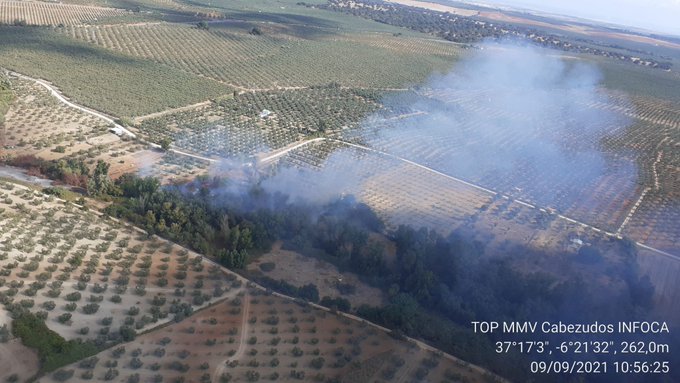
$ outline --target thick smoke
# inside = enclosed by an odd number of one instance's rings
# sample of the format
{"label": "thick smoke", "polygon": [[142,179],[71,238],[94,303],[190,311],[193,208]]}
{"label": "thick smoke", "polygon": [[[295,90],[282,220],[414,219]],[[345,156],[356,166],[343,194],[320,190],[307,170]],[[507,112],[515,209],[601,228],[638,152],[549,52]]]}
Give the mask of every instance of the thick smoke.
{"label": "thick smoke", "polygon": [[[331,171],[318,171],[302,168],[287,167],[280,169],[275,176],[263,180],[260,184],[264,189],[270,192],[283,194],[289,196],[290,202],[305,203],[310,203],[316,205],[323,205],[350,194],[357,193],[356,187],[360,181],[355,173],[347,172],[341,172],[337,170]],[[347,157],[342,153],[332,154],[332,158],[328,161],[338,160],[338,156]],[[351,163],[352,159],[346,158],[340,162],[347,163]]]}
{"label": "thick smoke", "polygon": [[619,179],[630,179],[630,189],[620,191],[633,197],[636,172],[632,159],[615,158],[605,152],[601,144],[602,138],[627,124],[626,120],[608,109],[611,100],[599,88],[600,75],[596,67],[571,58],[530,46],[507,43],[503,44],[486,44],[454,67],[450,73],[434,78],[406,106],[404,96],[384,101],[390,109],[421,113],[414,117],[399,119],[369,119],[367,132],[359,137],[368,145],[501,192],[565,211],[578,202],[592,199],[593,190],[607,175]]}
{"label": "thick smoke", "polygon": [[[324,163],[322,168],[316,168],[308,164],[304,166],[294,166],[292,162],[287,162],[258,166],[257,161],[246,161],[236,158],[224,158],[212,164],[208,171],[207,177],[185,186],[187,192],[194,194],[202,187],[210,189],[210,203],[217,207],[227,205],[231,208],[244,213],[259,209],[276,210],[293,205],[317,216],[328,205],[349,196],[357,195],[360,191],[361,176],[355,172],[357,161],[349,151],[332,151],[326,158],[317,160]],[[310,151],[324,150],[313,146]],[[297,150],[288,155],[295,156]]]}

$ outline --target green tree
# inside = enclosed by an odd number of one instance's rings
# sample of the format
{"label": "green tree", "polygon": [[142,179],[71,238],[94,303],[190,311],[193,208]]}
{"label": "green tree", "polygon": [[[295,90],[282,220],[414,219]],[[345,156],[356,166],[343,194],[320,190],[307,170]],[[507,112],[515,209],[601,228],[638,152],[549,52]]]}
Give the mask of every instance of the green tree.
{"label": "green tree", "polygon": [[92,176],[88,182],[87,190],[89,195],[94,196],[98,196],[102,195],[107,194],[113,191],[113,185],[111,180],[108,174],[110,165],[105,162],[101,160],[98,160],[96,167]]}
{"label": "green tree", "polygon": [[168,137],[163,137],[159,142],[160,147],[165,151],[169,150],[171,143],[172,145],[172,140]]}

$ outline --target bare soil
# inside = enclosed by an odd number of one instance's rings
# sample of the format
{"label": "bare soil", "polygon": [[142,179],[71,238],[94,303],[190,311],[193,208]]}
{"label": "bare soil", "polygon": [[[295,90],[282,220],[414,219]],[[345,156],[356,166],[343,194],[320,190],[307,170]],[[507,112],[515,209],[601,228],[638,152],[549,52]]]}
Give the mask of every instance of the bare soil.
{"label": "bare soil", "polygon": [[[248,265],[248,271],[258,271],[262,263],[272,262],[276,265],[273,271],[264,272],[264,275],[277,280],[282,279],[298,287],[311,283],[317,286],[320,296],[341,297],[349,300],[354,308],[363,304],[374,305],[381,305],[385,303],[384,294],[378,289],[370,286],[360,280],[356,274],[349,272],[342,273],[332,264],[291,251],[281,249],[282,243],[278,242],[273,246],[272,251],[263,255]],[[356,293],[349,295],[341,295],[336,287],[339,283],[352,285],[356,287]]]}

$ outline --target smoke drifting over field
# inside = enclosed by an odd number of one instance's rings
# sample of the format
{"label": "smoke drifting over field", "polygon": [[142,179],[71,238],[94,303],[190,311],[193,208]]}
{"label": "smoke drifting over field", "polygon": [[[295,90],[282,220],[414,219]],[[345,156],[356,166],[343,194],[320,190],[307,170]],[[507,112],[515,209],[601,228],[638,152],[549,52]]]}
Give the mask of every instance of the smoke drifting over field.
{"label": "smoke drifting over field", "polygon": [[[319,205],[328,203],[346,194],[356,192],[355,187],[360,184],[361,180],[357,173],[347,169],[341,170],[336,168],[331,171],[324,171],[308,174],[314,170],[296,168],[281,168],[274,177],[267,178],[261,182],[260,186],[270,192],[288,195],[292,202],[304,202]],[[362,165],[345,152],[333,152],[326,161],[347,164],[356,163],[356,167]]]}
{"label": "smoke drifting over field", "polygon": [[[383,151],[499,192],[545,207],[552,207],[587,222],[613,231],[622,220],[626,201],[636,198],[637,174],[634,158],[621,153],[609,153],[601,144],[602,138],[624,131],[629,121],[611,111],[609,98],[599,87],[600,76],[596,66],[534,47],[512,43],[484,45],[456,64],[448,74],[434,77],[417,92],[400,93],[382,100],[386,108],[366,118],[360,127],[340,133],[339,138]],[[279,168],[276,174],[260,183],[265,190],[287,194],[295,199],[322,204],[349,192],[361,191],[372,172],[369,158],[358,159],[347,151],[333,149],[328,158],[311,144],[288,154],[307,164],[311,156],[322,167],[304,166],[300,169]],[[598,217],[607,217],[608,222],[600,222]],[[330,149],[321,145],[322,152]]]}
{"label": "smoke drifting over field", "polygon": [[633,161],[616,159],[603,152],[600,142],[603,137],[618,129],[623,130],[628,123],[621,116],[592,106],[609,104],[607,96],[597,88],[601,77],[594,66],[556,55],[554,51],[543,51],[537,48],[512,44],[488,44],[455,66],[449,74],[432,79],[417,98],[405,109],[404,97],[385,100],[386,106],[410,112],[424,112],[417,116],[397,121],[371,120],[372,127],[361,139],[369,145],[502,192],[533,201],[541,205],[567,209],[578,201],[590,203],[594,187],[605,177],[628,180],[622,191],[632,197],[636,173]]}

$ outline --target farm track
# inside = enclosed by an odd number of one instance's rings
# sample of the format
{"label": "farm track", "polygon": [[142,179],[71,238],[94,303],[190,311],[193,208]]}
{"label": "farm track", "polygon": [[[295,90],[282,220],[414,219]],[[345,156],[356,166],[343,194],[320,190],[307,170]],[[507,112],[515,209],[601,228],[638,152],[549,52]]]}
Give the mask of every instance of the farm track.
{"label": "farm track", "polygon": [[145,120],[160,117],[169,114],[185,111],[212,104],[210,100],[205,101],[194,104],[166,110],[134,118],[135,123],[141,122]]}
{"label": "farm track", "polygon": [[620,236],[625,227],[633,216],[641,204],[644,198],[651,189],[651,188],[648,187],[643,190],[635,204],[632,207],[622,223],[616,232],[616,236]]}
{"label": "farm track", "polygon": [[249,318],[250,302],[249,295],[245,294],[242,298],[244,305],[242,309],[242,313],[243,315],[240,329],[241,335],[240,333],[239,346],[235,354],[219,364],[214,373],[212,378],[212,382],[219,382],[221,375],[225,372],[226,368],[225,366],[232,361],[237,361],[241,359],[246,350],[247,343],[247,338],[249,330]]}
{"label": "farm track", "polygon": [[57,89],[48,83],[42,80],[29,77],[25,75],[16,72],[10,71],[10,75],[34,82],[46,88],[51,94],[53,96],[63,103],[70,107],[104,120],[119,129],[132,138],[136,138],[136,135],[124,127],[118,124],[110,117],[100,112],[94,110],[74,103],[65,98]]}
{"label": "farm track", "polygon": [[[42,80],[33,78],[16,72],[10,71],[10,75],[34,82],[44,87],[56,98],[61,102],[68,106],[101,119],[112,125],[123,132],[128,136],[132,138],[138,139],[143,143],[147,144],[156,149],[161,149],[160,145],[155,143],[141,140],[132,132],[128,129],[117,123],[110,117],[100,112],[94,110],[74,103],[65,98],[57,89],[48,83]],[[218,160],[171,148],[167,151],[180,155],[210,162],[218,162]]]}

